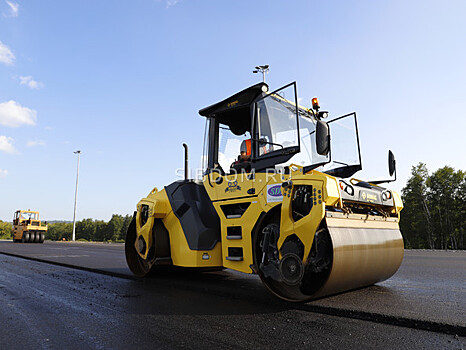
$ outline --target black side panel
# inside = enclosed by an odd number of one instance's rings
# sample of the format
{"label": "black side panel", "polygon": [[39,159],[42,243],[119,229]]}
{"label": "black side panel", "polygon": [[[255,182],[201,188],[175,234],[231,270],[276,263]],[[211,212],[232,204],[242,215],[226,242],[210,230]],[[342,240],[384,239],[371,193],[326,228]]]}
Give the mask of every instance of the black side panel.
{"label": "black side panel", "polygon": [[163,223],[161,219],[155,219],[153,229],[153,233],[155,241],[155,257],[158,258],[170,257],[171,253],[170,252],[170,245],[169,234]]}
{"label": "black side panel", "polygon": [[166,192],[172,208],[176,216],[180,221],[190,249],[193,250],[211,250],[221,239],[220,219],[203,185],[189,180],[175,182],[165,187]]}

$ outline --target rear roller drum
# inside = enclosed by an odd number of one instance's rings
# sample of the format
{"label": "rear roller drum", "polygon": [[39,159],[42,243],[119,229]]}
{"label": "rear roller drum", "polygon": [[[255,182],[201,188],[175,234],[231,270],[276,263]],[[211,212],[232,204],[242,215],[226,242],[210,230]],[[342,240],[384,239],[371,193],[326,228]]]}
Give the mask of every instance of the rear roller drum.
{"label": "rear roller drum", "polygon": [[40,242],[41,234],[40,232],[36,232],[35,235],[34,243],[38,243]]}
{"label": "rear roller drum", "polygon": [[31,243],[34,243],[35,239],[35,232],[30,232],[29,235],[29,241],[27,242]]}
{"label": "rear roller drum", "polygon": [[39,243],[43,243],[45,239],[45,233],[40,233],[40,238]]}
{"label": "rear roller drum", "polygon": [[125,241],[125,254],[127,263],[129,268],[135,275],[139,277],[143,277],[149,274],[151,267],[149,263],[145,260],[141,258],[136,250],[135,245],[136,240],[137,236],[136,227],[136,219],[135,216],[129,225]]}

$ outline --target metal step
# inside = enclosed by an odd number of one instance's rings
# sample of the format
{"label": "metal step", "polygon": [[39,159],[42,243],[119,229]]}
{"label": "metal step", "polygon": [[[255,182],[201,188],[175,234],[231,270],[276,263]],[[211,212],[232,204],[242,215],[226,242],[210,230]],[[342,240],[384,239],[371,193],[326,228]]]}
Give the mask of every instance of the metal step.
{"label": "metal step", "polygon": [[243,257],[237,256],[231,256],[233,257],[228,256],[227,255],[226,260],[233,261],[243,261]]}
{"label": "metal step", "polygon": [[227,228],[227,234],[226,238],[229,240],[238,240],[242,239],[242,227],[240,226],[230,226],[228,227]]}
{"label": "metal step", "polygon": [[227,239],[230,240],[241,240],[242,238],[242,236],[240,235],[232,235],[228,236],[227,234]]}
{"label": "metal step", "polygon": [[226,258],[226,260],[233,261],[242,261],[243,259],[243,248],[241,247],[228,247],[228,255]]}

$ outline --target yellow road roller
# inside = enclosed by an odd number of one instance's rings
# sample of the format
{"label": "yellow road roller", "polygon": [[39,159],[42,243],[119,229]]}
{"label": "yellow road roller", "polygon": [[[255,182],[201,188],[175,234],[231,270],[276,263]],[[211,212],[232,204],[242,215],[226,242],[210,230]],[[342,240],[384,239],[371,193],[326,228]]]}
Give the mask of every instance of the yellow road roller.
{"label": "yellow road roller", "polygon": [[393,153],[389,151],[389,178],[383,181],[363,181],[352,176],[362,168],[356,112],[325,121],[329,113],[321,110],[316,97],[309,109],[298,105],[296,86],[294,82],[270,93],[267,83],[258,83],[198,112],[206,119],[202,180],[188,179],[187,148],[185,144],[185,179],[177,181],[159,190],[155,188],[139,202],[126,236],[125,251],[128,266],[136,276],[143,277],[168,265],[209,270],[226,268],[259,276],[269,290],[282,299],[299,302],[371,285],[389,278],[397,271],[403,258],[403,241],[399,226],[399,214],[403,207],[399,194],[380,185],[397,179]]}
{"label": "yellow road roller", "polygon": [[45,233],[47,232],[48,226],[42,224],[39,218],[39,211],[23,210],[17,210],[14,214],[12,232],[13,230],[13,242],[32,243],[43,243],[45,239]]}

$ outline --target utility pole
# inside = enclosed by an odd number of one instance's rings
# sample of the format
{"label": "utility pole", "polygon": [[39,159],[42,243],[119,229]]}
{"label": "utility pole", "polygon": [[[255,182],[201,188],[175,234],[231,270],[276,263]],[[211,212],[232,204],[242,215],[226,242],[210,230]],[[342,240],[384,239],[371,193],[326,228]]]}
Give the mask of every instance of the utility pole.
{"label": "utility pole", "polygon": [[82,151],[78,150],[73,153],[78,155],[77,164],[76,186],[75,192],[75,196],[74,211],[73,224],[72,241],[75,241],[75,237],[76,219],[77,199],[78,186],[79,172],[79,168],[80,156],[81,152]]}
{"label": "utility pole", "polygon": [[260,65],[262,66],[256,66],[254,71],[253,69],[253,73],[262,73],[263,77],[263,81],[265,84],[265,74],[269,72],[269,65]]}

